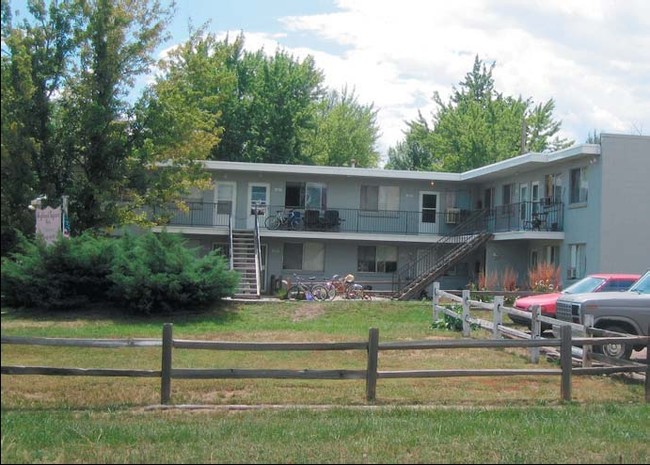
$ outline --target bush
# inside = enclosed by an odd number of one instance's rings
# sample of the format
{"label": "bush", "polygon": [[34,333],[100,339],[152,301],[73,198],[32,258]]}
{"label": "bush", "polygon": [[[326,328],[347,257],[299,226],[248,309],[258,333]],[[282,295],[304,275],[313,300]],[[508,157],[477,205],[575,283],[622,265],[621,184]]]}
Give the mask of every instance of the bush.
{"label": "bush", "polygon": [[2,257],[2,304],[15,307],[42,308],[57,310],[75,308],[94,301],[107,300],[107,291],[110,284],[107,277],[110,272],[113,253],[111,241],[86,235],[68,239],[60,238],[48,247],[40,238],[32,242],[20,234],[15,251],[7,257]]}
{"label": "bush", "polygon": [[159,234],[151,233],[137,237],[130,235],[124,236],[118,247],[109,278],[112,284],[109,296],[115,301],[123,304],[139,313],[147,314],[174,311],[213,303],[223,297],[234,294],[239,278],[237,273],[229,270],[225,259],[214,251],[199,259],[197,249],[187,248],[183,239],[179,236],[163,232]]}
{"label": "bush", "polygon": [[2,304],[7,306],[56,310],[78,308],[91,302],[114,302],[140,313],[166,312],[210,304],[225,296],[233,294],[238,282],[238,274],[229,270],[225,260],[214,251],[199,259],[197,250],[187,248],[179,236],[163,233],[159,235],[148,233],[138,237],[128,234],[121,238],[96,237],[86,234],[73,239],[60,238],[50,246],[39,240],[32,242],[21,236],[15,253],[2,259]]}
{"label": "bush", "polygon": [[539,292],[558,292],[561,288],[561,276],[560,269],[552,264],[543,262],[538,264],[535,268],[529,270],[528,277],[528,285],[531,290]]}

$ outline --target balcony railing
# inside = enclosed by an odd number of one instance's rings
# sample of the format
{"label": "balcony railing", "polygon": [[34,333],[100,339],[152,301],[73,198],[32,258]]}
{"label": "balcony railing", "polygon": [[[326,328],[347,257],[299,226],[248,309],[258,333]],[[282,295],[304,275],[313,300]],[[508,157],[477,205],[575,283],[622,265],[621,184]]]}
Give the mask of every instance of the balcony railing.
{"label": "balcony railing", "polygon": [[[482,215],[476,215],[477,210],[457,209],[418,211],[378,211],[344,208],[333,208],[325,210],[293,209],[300,213],[301,221],[297,230],[306,231],[409,235],[450,235],[459,224],[472,217],[480,219],[470,225],[473,231],[463,231],[467,233],[476,232],[541,231],[563,231],[563,203],[539,202],[520,202],[485,210]],[[172,208],[166,211],[166,216],[169,220],[167,224],[175,226],[214,227],[228,228],[230,215],[218,203],[202,202],[188,202],[188,211]],[[269,215],[273,215],[280,211],[287,214],[291,209],[281,205],[271,205],[260,210]],[[248,228],[248,218],[234,218],[234,228],[243,229]],[[265,230],[264,220],[260,219],[260,230]],[[155,214],[164,213],[159,210]]]}

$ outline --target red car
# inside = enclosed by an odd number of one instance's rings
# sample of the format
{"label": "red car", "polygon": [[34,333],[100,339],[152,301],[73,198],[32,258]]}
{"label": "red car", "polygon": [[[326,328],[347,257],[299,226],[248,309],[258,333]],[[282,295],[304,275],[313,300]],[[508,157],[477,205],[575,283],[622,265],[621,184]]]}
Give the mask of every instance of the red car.
{"label": "red car", "polygon": [[[590,275],[578,281],[560,292],[528,296],[516,299],[514,305],[515,309],[526,311],[530,311],[531,306],[536,305],[541,305],[541,314],[544,316],[555,318],[556,312],[556,302],[561,294],[575,294],[591,292],[618,291],[625,291],[639,279],[640,275],[634,274],[618,274],[601,273]],[[530,327],[530,320],[519,316],[510,315],[510,319],[516,323],[528,326]],[[550,328],[549,325],[543,324],[542,329]]]}

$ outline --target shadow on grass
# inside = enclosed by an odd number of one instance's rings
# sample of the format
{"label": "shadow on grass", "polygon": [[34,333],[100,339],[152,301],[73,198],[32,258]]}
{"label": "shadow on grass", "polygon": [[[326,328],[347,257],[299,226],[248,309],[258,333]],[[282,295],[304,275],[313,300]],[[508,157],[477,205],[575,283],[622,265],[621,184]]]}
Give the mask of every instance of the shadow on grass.
{"label": "shadow on grass", "polygon": [[7,320],[28,318],[35,321],[66,321],[77,320],[110,321],[121,324],[139,323],[156,324],[172,323],[178,326],[182,326],[205,322],[222,323],[233,322],[240,319],[237,311],[238,305],[234,302],[220,301],[209,306],[188,308],[171,311],[163,311],[156,313],[144,314],[108,303],[90,303],[81,308],[65,310],[32,309],[24,308],[2,308],[2,319]]}

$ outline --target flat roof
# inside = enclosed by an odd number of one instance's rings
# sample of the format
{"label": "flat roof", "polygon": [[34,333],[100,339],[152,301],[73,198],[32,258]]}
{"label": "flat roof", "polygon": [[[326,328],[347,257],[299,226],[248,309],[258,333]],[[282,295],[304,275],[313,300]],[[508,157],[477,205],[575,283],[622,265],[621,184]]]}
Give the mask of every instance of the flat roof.
{"label": "flat roof", "polygon": [[525,171],[533,169],[541,165],[557,163],[573,158],[600,156],[600,144],[583,144],[574,146],[555,152],[531,152],[461,173],[454,173],[431,171],[418,171],[392,170],[376,168],[341,167],[307,165],[298,165],[218,161],[208,160],[204,161],[205,167],[213,172],[219,170],[249,172],[306,174],[387,179],[401,180],[441,181],[464,182],[479,182],[505,176],[520,171]]}

